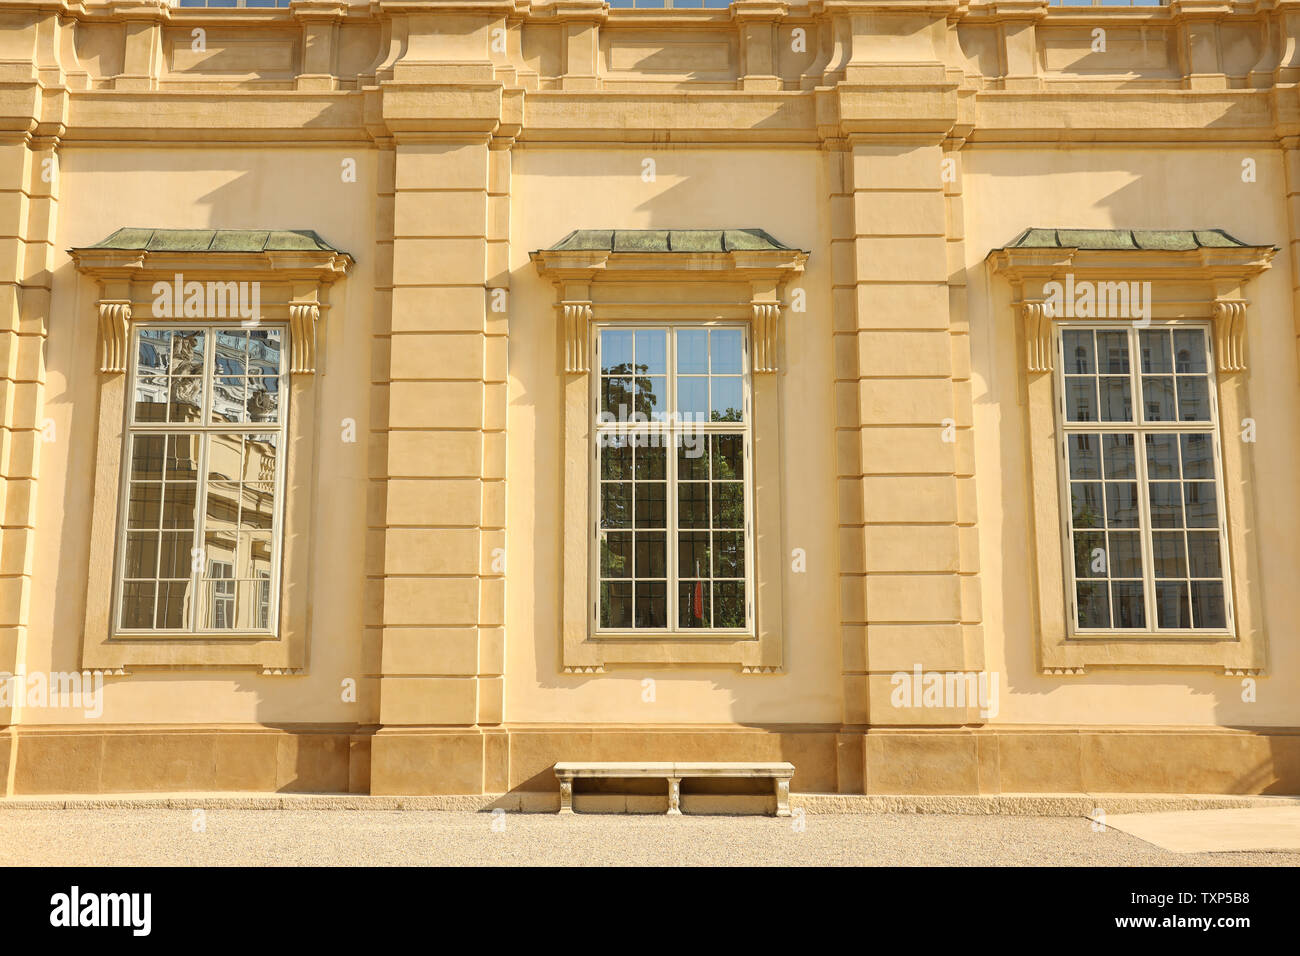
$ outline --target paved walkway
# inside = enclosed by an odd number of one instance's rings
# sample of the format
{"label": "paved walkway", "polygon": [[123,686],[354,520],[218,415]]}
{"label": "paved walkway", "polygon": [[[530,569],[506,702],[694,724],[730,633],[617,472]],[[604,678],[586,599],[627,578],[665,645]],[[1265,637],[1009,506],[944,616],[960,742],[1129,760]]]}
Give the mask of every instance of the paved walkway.
{"label": "paved walkway", "polygon": [[1110,826],[1099,832],[1087,818],[903,813],[823,815],[809,814],[788,820],[765,817],[679,817],[581,814],[562,818],[557,815],[416,810],[196,809],[0,809],[0,865],[50,866],[158,865],[686,865],[715,864],[730,865],[1300,865],[1300,852],[1174,853]]}
{"label": "paved walkway", "polygon": [[1228,809],[1112,815],[1105,821],[1108,825],[1164,849],[1179,853],[1197,853],[1231,851],[1283,851],[1300,852],[1300,807],[1278,807],[1266,809]]}

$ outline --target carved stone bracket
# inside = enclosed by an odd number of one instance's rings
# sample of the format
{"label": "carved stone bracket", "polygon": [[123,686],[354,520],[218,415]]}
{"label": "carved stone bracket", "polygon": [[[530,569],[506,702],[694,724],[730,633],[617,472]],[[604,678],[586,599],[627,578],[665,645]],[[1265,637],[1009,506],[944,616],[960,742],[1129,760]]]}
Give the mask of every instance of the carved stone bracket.
{"label": "carved stone bracket", "polygon": [[1217,370],[1222,373],[1243,371],[1247,369],[1245,352],[1246,302],[1239,300],[1219,300],[1214,303],[1213,309],[1215,342],[1217,358]]}
{"label": "carved stone bracket", "polygon": [[1051,333],[1052,327],[1050,311],[1044,302],[1025,302],[1022,306],[1022,316],[1024,324],[1026,347],[1026,368],[1031,373],[1050,373],[1054,367],[1054,356]]}
{"label": "carved stone bracket", "polygon": [[594,316],[590,301],[563,301],[562,306],[565,336],[565,372],[571,374],[585,374],[590,372],[589,349],[589,329]]}
{"label": "carved stone bracket", "polygon": [[752,306],[753,312],[753,331],[754,351],[753,372],[758,373],[775,373],[778,369],[778,338],[780,315],[780,307],[778,303],[770,302],[754,302]]}
{"label": "carved stone bracket", "polygon": [[291,337],[291,365],[290,372],[294,374],[314,374],[316,370],[316,325],[319,319],[320,309],[318,303],[290,303],[289,308]]}
{"label": "carved stone bracket", "polygon": [[100,337],[101,373],[125,373],[128,361],[128,331],[132,316],[131,304],[129,300],[99,300],[98,307]]}

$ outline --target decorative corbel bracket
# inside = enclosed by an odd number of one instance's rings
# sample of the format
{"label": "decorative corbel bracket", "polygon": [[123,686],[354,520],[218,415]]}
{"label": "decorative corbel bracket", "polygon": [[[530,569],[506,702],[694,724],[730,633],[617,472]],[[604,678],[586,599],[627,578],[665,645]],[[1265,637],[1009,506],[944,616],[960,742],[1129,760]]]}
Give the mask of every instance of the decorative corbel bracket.
{"label": "decorative corbel bracket", "polygon": [[754,347],[752,369],[754,373],[775,373],[778,369],[778,343],[780,315],[780,304],[775,302],[752,302],[753,316],[752,322]]}
{"label": "decorative corbel bracket", "polygon": [[289,308],[290,321],[291,361],[290,373],[295,374],[314,374],[316,370],[316,327],[320,314],[320,307],[317,301],[290,303]]}
{"label": "decorative corbel bracket", "polygon": [[101,373],[120,374],[126,371],[128,359],[128,332],[132,316],[131,303],[129,299],[101,299],[98,303],[100,341]]}
{"label": "decorative corbel bracket", "polygon": [[586,374],[590,372],[589,347],[589,331],[593,316],[592,303],[587,300],[567,300],[560,303],[563,316],[565,335],[565,373],[570,374]]}
{"label": "decorative corbel bracket", "polygon": [[1054,352],[1052,344],[1051,312],[1046,303],[1042,301],[1028,301],[1021,304],[1022,318],[1026,344],[1026,368],[1029,373],[1048,373],[1054,369]]}
{"label": "decorative corbel bracket", "polygon": [[1246,301],[1237,299],[1222,299],[1215,302],[1213,308],[1215,347],[1217,359],[1217,371],[1221,373],[1229,373],[1247,370],[1245,354],[1246,336]]}

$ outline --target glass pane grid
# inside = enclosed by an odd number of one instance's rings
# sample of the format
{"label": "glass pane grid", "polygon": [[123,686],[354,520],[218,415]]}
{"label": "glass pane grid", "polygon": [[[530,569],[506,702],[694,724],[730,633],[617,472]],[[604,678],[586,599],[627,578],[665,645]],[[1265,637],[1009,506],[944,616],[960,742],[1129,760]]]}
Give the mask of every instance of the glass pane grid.
{"label": "glass pane grid", "polygon": [[[744,429],[744,332],[736,327],[645,328],[601,328],[597,341],[600,372],[597,432],[598,536],[596,623],[601,630],[743,630],[748,626],[745,467],[746,431],[725,430],[726,423]],[[626,414],[629,408],[640,414],[629,427]]]}
{"label": "glass pane grid", "polygon": [[[278,401],[262,406],[261,422],[249,402],[250,383],[277,397],[283,391],[283,329],[273,327],[250,330],[225,326],[139,327],[135,330],[134,411],[128,442],[128,463],[120,560],[119,626],[126,629],[200,632],[268,629],[272,615],[280,457],[282,427]],[[229,388],[232,378],[243,388],[232,401]]]}
{"label": "glass pane grid", "polygon": [[[1081,630],[1224,630],[1228,624],[1214,431],[1187,431],[1184,422],[1213,423],[1212,388],[1207,332],[1201,327],[1168,326],[1148,329],[1063,328],[1060,340],[1067,483],[1070,505],[1068,525],[1072,550],[1076,626]],[[1085,423],[1132,420],[1132,378],[1143,397],[1131,432],[1087,431]],[[1131,381],[1107,386],[1106,377],[1120,378],[1122,372]]]}

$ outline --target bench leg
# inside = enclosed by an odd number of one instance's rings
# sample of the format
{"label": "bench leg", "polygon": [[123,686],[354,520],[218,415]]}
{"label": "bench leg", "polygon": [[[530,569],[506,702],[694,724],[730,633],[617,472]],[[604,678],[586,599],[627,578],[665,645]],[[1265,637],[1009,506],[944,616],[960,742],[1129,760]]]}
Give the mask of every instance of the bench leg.
{"label": "bench leg", "polygon": [[680,804],[680,778],[672,777],[668,779],[668,805],[667,815],[681,815]]}
{"label": "bench leg", "polygon": [[560,780],[560,803],[559,814],[573,814],[572,802],[573,788],[572,780]]}
{"label": "bench leg", "polygon": [[791,816],[789,804],[789,797],[790,779],[777,778],[775,782],[775,792],[777,804],[776,811],[776,817],[787,817]]}

